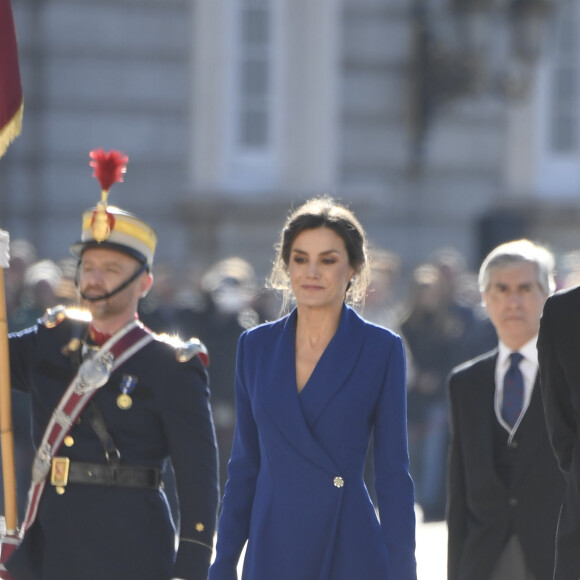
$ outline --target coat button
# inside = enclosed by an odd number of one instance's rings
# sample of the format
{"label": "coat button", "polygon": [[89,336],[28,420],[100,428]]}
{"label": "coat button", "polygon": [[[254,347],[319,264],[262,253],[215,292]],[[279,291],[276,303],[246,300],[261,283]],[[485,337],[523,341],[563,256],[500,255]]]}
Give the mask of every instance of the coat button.
{"label": "coat button", "polygon": [[512,497],[510,498],[508,504],[509,502],[510,507],[515,507],[518,505],[518,501],[517,498],[513,497]]}
{"label": "coat button", "polygon": [[344,485],[344,481],[342,477],[338,476],[336,476],[333,481],[335,487],[340,488],[342,488]]}

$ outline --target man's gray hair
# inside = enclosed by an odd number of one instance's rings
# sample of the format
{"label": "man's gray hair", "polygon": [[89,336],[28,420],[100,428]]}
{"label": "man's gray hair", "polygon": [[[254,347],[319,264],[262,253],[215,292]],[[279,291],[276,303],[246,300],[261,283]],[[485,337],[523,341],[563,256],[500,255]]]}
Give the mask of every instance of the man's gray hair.
{"label": "man's gray hair", "polygon": [[490,282],[491,270],[516,265],[522,263],[530,263],[535,264],[537,272],[537,281],[543,292],[548,295],[552,294],[556,286],[554,277],[555,261],[553,254],[545,247],[526,239],[522,239],[502,244],[493,249],[484,260],[480,268],[478,280],[479,288],[481,293],[487,291]]}

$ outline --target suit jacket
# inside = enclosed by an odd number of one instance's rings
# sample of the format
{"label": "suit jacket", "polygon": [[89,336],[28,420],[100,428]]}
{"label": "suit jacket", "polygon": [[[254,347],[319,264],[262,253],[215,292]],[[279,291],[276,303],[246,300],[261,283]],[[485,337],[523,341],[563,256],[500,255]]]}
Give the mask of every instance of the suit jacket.
{"label": "suit jacket", "polygon": [[554,580],[580,580],[580,430],[579,426],[580,414],[580,288],[576,287],[550,297],[546,303],[541,321],[538,342],[538,348],[542,390],[548,433],[560,467],[565,477],[567,485],[558,526]]}
{"label": "suit jacket", "polygon": [[[244,542],[248,539],[242,578],[250,580],[353,580],[416,580],[413,495],[407,452],[404,354],[401,339],[387,330],[363,321],[351,308],[344,306],[337,331],[301,393],[297,392],[295,368],[295,341],[296,309],[287,317],[245,332],[239,340],[236,376],[237,424],[218,533],[216,560],[210,569],[210,580],[236,580],[236,567]],[[380,517],[380,524],[362,478],[372,428],[374,432],[376,484]]]}
{"label": "suit jacket", "polygon": [[[41,498],[36,519],[7,565],[16,580],[131,580],[168,580],[173,577],[194,580],[205,580],[211,557],[218,499],[216,448],[208,397],[207,374],[198,357],[179,363],[173,346],[156,338],[121,364],[93,397],[102,414],[108,430],[121,455],[121,465],[161,468],[169,456],[172,460],[180,503],[181,523],[179,550],[175,553],[175,532],[163,490],[68,483],[62,496],[48,482]],[[41,323],[27,330],[10,336],[10,363],[12,387],[27,391],[31,396],[33,439],[37,447],[53,411],[76,373],[79,351],[66,351],[72,337],[84,337],[87,323],[67,318],[53,328]],[[59,449],[58,455],[69,457],[71,462],[106,463],[104,448],[91,427],[85,410],[69,432],[73,440]],[[131,395],[133,403],[129,410],[118,408],[117,400],[124,375],[131,375],[138,381]]]}
{"label": "suit jacket", "polygon": [[[497,420],[494,407],[495,393],[495,369],[497,354],[496,349],[454,369],[450,377],[449,390],[451,413],[451,438],[448,477],[448,580],[488,580],[498,558],[513,532],[519,537],[528,564],[537,580],[548,580],[552,575],[554,559],[554,542],[559,507],[564,485],[549,443],[544,418],[538,377],[534,387],[529,405],[512,439],[508,441],[508,436]],[[502,476],[499,466],[503,460],[510,468],[511,478]]]}

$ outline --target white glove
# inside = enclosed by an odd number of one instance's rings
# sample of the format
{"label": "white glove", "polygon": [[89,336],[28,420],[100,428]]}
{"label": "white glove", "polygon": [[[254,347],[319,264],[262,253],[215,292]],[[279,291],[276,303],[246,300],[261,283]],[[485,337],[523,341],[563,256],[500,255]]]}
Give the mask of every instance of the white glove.
{"label": "white glove", "polygon": [[0,230],[0,268],[9,268],[9,236],[8,231]]}

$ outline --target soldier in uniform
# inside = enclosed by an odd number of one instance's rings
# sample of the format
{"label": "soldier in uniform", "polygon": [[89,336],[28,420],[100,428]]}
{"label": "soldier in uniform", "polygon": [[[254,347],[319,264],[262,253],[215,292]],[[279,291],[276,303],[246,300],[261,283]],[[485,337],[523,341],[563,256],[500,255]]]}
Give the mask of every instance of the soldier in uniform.
{"label": "soldier in uniform", "polygon": [[[83,214],[82,240],[70,248],[79,259],[77,282],[82,309],[51,308],[34,327],[9,336],[11,387],[31,393],[33,419],[32,436],[37,449],[26,517],[21,530],[22,540],[5,566],[15,580],[206,580],[212,552],[218,497],[216,444],[210,409],[206,349],[196,338],[185,342],[153,334],[137,320],[137,304],[152,285],[151,269],[157,237],[152,228],[137,217],[105,202],[109,186],[119,179],[127,159],[118,152],[92,152],[93,166],[104,193],[98,207]],[[175,529],[160,478],[161,469],[170,457],[174,468],[182,522],[176,547]],[[117,178],[108,181],[99,173],[107,163],[114,165]]]}

